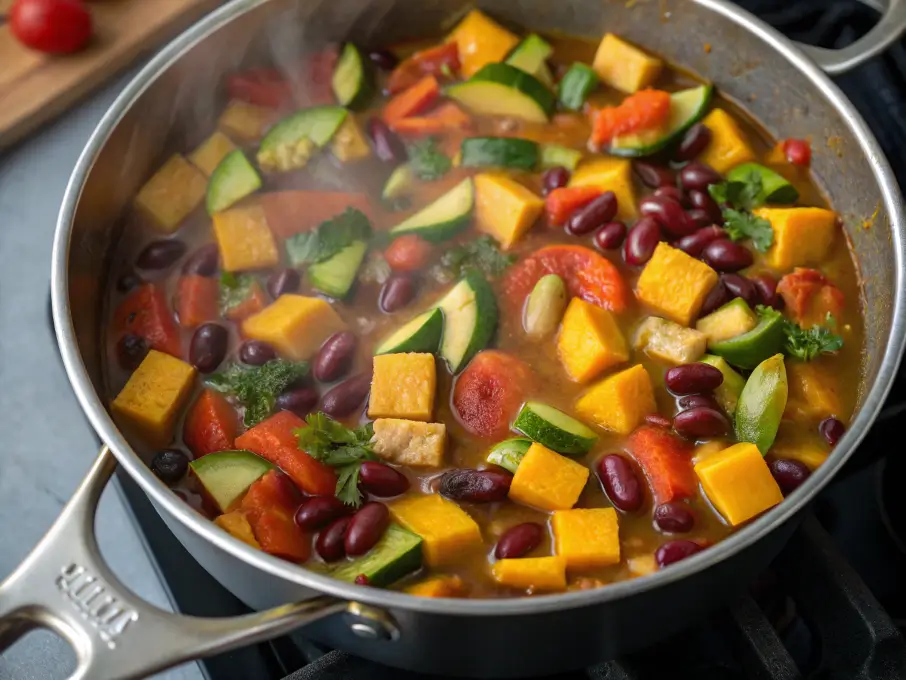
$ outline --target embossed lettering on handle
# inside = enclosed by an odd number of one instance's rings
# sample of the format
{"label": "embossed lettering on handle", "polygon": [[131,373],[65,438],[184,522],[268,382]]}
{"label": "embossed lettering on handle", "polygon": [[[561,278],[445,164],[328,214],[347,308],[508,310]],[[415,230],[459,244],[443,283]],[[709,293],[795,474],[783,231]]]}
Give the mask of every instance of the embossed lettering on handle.
{"label": "embossed lettering on handle", "polygon": [[72,563],[62,569],[56,581],[57,588],[68,598],[89,624],[96,628],[100,636],[110,649],[115,649],[118,639],[126,630],[129,625],[138,620],[139,615],[136,610],[123,604],[111,591],[110,586],[83,566]]}

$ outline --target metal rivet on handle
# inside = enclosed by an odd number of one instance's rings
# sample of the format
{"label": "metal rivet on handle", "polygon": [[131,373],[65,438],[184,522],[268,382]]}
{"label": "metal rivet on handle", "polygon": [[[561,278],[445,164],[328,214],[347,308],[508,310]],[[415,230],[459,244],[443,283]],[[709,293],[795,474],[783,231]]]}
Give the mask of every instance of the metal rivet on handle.
{"label": "metal rivet on handle", "polygon": [[351,631],[355,636],[365,640],[386,641],[393,641],[398,639],[400,635],[399,629],[392,617],[384,611],[358,603],[352,602],[348,607],[345,617]]}

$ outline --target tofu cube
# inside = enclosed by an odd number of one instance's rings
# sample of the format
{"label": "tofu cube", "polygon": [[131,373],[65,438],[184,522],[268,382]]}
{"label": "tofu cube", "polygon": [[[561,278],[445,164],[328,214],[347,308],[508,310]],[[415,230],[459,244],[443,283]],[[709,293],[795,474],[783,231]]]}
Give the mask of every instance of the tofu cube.
{"label": "tofu cube", "polygon": [[718,275],[711,267],[680,250],[661,242],[640,275],[636,290],[637,298],[661,314],[684,326],[688,326],[697,317],[705,298],[718,281]]}
{"label": "tofu cube", "polygon": [[369,418],[397,418],[427,422],[432,420],[436,388],[436,367],[434,355],[426,353],[403,353],[375,356],[373,360],[373,377],[368,412]]}
{"label": "tofu cube", "polygon": [[478,230],[487,233],[496,239],[504,250],[508,249],[525,234],[540,216],[544,208],[544,201],[524,186],[504,175],[483,173],[475,176],[474,181],[476,209],[476,223]]}
{"label": "tofu cube", "polygon": [[579,463],[557,453],[538,443],[533,443],[521,461],[512,480],[508,496],[513,501],[548,511],[565,510],[572,508],[578,500],[589,476],[589,469]]}
{"label": "tofu cube", "polygon": [[617,219],[627,221],[634,220],[637,216],[636,201],[633,186],[631,164],[630,160],[615,158],[598,158],[581,164],[573,174],[569,185],[570,187],[591,186],[598,188],[603,191],[612,191],[617,199],[618,207]]}
{"label": "tofu cube", "polygon": [[371,157],[371,147],[365,138],[359,125],[352,115],[347,115],[344,121],[336,132],[331,141],[331,151],[336,158],[343,162],[352,162]]}
{"label": "tofu cube", "polygon": [[535,558],[502,559],[494,563],[492,570],[495,581],[501,585],[521,590],[542,591],[558,591],[566,589],[566,560],[559,556],[550,556]]}
{"label": "tofu cube", "polygon": [[279,254],[272,234],[268,226],[263,208],[257,203],[251,203],[226,210],[215,214],[213,218],[213,229],[219,247],[223,270],[230,272],[268,268],[277,264],[279,260]]}
{"label": "tofu cube", "polygon": [[460,560],[465,552],[482,548],[483,542],[479,526],[471,516],[454,503],[436,494],[424,496],[410,496],[390,503],[388,507],[394,520],[423,539],[423,549],[426,563],[432,567],[441,566]]}
{"label": "tofu cube", "polygon": [[408,594],[424,597],[460,597],[466,595],[468,590],[465,584],[459,576],[442,575],[425,579],[409,586],[403,590]]}
{"label": "tofu cube", "polygon": [[414,467],[439,467],[443,464],[446,439],[446,429],[444,423],[428,423],[392,418],[380,418],[374,421],[374,452],[383,459],[395,464]]}
{"label": "tofu cube", "polygon": [[283,355],[294,360],[307,360],[317,352],[322,344],[331,335],[348,327],[328,302],[322,299],[297,295],[282,295],[261,311],[246,318],[241,327],[243,335],[247,338],[269,343]]}
{"label": "tofu cube", "polygon": [[576,297],[570,301],[563,318],[557,341],[558,355],[569,377],[574,381],[582,383],[595,378],[612,366],[628,361],[629,356],[625,341],[613,314],[607,310]]}
{"label": "tofu cube", "polygon": [[568,569],[589,569],[618,564],[621,560],[618,519],[615,508],[595,508],[593,509],[575,509],[558,511],[553,514],[552,525],[556,554],[564,558]]}
{"label": "tofu cube", "polygon": [[664,64],[660,59],[650,56],[640,49],[630,44],[613,34],[608,33],[603,38],[597,50],[593,63],[593,69],[605,84],[626,93],[633,93],[653,84],[661,73]]}
{"label": "tofu cube", "polygon": [[704,125],[710,129],[712,134],[711,141],[696,160],[713,168],[720,174],[725,174],[737,165],[756,160],[756,155],[746,139],[745,135],[731,115],[719,108],[714,108],[702,121]]}
{"label": "tofu cube", "polygon": [[243,101],[230,101],[218,120],[217,127],[231,137],[244,141],[258,141],[271,124],[274,118],[273,112],[269,109],[244,102]]}
{"label": "tofu cube", "polygon": [[170,355],[152,349],[132,375],[112,403],[112,412],[131,426],[154,447],[164,447],[172,441],[175,423],[193,388],[196,372],[194,367]]}
{"label": "tofu cube", "polygon": [[834,238],[837,216],[834,211],[813,207],[796,207],[792,208],[763,208],[756,210],[754,214],[769,221],[774,231],[774,242],[766,254],[766,264],[778,270],[786,271],[794,267],[821,263],[825,259],[831,248]]}
{"label": "tofu cube", "polygon": [[244,512],[236,510],[216,517],[214,521],[216,525],[223,529],[236,538],[257,549],[262,549],[254,535],[252,528]]}
{"label": "tofu cube", "polygon": [[708,338],[701,332],[695,329],[687,328],[668,320],[657,317],[647,317],[637,329],[633,341],[633,347],[643,351],[651,357],[665,362],[677,365],[695,362],[705,353]]}
{"label": "tofu cube", "polygon": [[792,360],[785,361],[788,385],[788,399],[784,417],[801,420],[821,420],[830,416],[840,417],[843,412],[841,400],[833,370],[819,359],[811,362],[804,362]]}
{"label": "tofu cube", "polygon": [[150,178],[137,194],[135,201],[137,207],[150,217],[159,230],[168,233],[174,232],[185,218],[201,203],[205,196],[207,188],[207,179],[199,170],[179,154],[175,154]]}
{"label": "tofu cube", "polygon": [[758,448],[753,444],[747,442],[737,444],[706,458],[695,465],[694,469],[704,491],[711,503],[729,523],[735,526],[745,522],[782,501],[783,496]]}
{"label": "tofu cube", "polygon": [[501,26],[479,10],[473,8],[450,34],[449,39],[458,44],[462,76],[469,78],[487,64],[502,62],[520,41],[517,36]]}
{"label": "tofu cube", "polygon": [[657,410],[652,386],[649,374],[642,365],[638,364],[618,373],[608,376],[591,387],[576,403],[576,412],[583,418],[607,430],[626,435],[632,432],[642,421],[644,416]]}
{"label": "tofu cube", "polygon": [[224,158],[224,157],[237,148],[233,143],[226,135],[219,131],[216,131],[189,156],[189,160],[207,176],[210,177],[216,168]]}

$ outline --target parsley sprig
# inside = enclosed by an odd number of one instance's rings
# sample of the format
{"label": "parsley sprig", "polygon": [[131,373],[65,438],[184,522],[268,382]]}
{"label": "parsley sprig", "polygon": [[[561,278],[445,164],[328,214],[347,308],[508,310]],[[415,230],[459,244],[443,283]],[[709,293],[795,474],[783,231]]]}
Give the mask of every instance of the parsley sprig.
{"label": "parsley sprig", "polygon": [[[808,329],[804,329],[796,323],[788,319],[783,320],[784,343],[783,350],[786,355],[805,362],[813,360],[822,354],[836,352],[843,347],[844,342],[841,336],[835,333],[836,329],[836,322],[832,314],[827,313],[825,325],[815,325]],[[758,305],[756,311],[760,319],[775,317],[780,317],[781,313],[770,307]]]}
{"label": "parsley sprig", "polygon": [[347,208],[343,213],[322,223],[312,231],[296,235],[286,240],[286,250],[292,265],[297,266],[325,261],[356,241],[369,239],[372,234],[370,222],[365,214],[354,208]]}
{"label": "parsley sprig", "polygon": [[439,179],[452,169],[452,160],[438,149],[434,137],[414,142],[407,147],[409,158],[409,165],[415,176],[422,180],[431,181]]}
{"label": "parsley sprig", "polygon": [[751,239],[755,248],[760,252],[765,252],[772,246],[774,236],[771,224],[768,220],[751,214],[752,210],[764,205],[766,199],[761,176],[754,170],[745,176],[742,181],[724,182],[709,186],[709,192],[712,198],[723,207],[724,229],[732,241]]}
{"label": "parsley sprig", "polygon": [[512,255],[501,253],[496,241],[491,237],[486,235],[447,250],[442,257],[442,264],[453,271],[454,275],[459,276],[465,269],[477,269],[489,276],[495,277],[501,275],[505,269],[515,261],[516,257]]}
{"label": "parsley sprig", "polygon": [[222,272],[219,283],[219,305],[221,313],[225,316],[234,308],[245,302],[252,293],[252,287],[256,284],[256,280],[254,276],[247,274],[235,274],[231,272]]}
{"label": "parsley sprig", "polygon": [[230,364],[225,370],[210,375],[206,380],[206,384],[214,390],[233,396],[245,409],[244,423],[248,427],[252,427],[266,418],[272,413],[277,396],[294,383],[308,374],[309,366],[307,362],[296,362],[279,359],[274,359],[260,366],[246,366],[236,363]]}

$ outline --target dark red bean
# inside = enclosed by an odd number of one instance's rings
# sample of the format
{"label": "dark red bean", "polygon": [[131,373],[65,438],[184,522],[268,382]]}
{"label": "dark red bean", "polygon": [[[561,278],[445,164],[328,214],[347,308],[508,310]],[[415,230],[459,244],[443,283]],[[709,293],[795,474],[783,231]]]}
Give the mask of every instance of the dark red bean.
{"label": "dark red bean", "polygon": [[609,222],[615,217],[618,207],[616,196],[612,191],[607,191],[573,213],[568,220],[566,226],[566,232],[576,236],[588,234]]}
{"label": "dark red bean", "polygon": [[694,527],[694,516],[690,509],[682,503],[675,502],[659,505],[654,512],[654,521],[657,527],[662,531],[668,533],[687,533]]}
{"label": "dark red bean", "polygon": [[723,219],[721,209],[706,191],[693,190],[688,193],[689,198],[689,202],[692,208],[703,210],[710,219],[710,224],[723,224]]}
{"label": "dark red bean", "polygon": [[702,547],[699,544],[686,540],[679,539],[666,542],[659,547],[655,553],[655,557],[656,561],[661,568],[666,567],[701,551]]}
{"label": "dark red bean", "polygon": [[137,287],[143,283],[142,279],[134,272],[129,271],[121,275],[116,282],[116,288],[118,292],[126,293]]}
{"label": "dark red bean", "polygon": [[625,239],[627,231],[626,225],[622,222],[614,221],[603,225],[595,235],[594,240],[596,246],[602,250],[613,250],[619,248],[623,243]]}
{"label": "dark red bean", "polygon": [[512,480],[512,475],[502,470],[494,470],[458,469],[446,472],[440,477],[439,493],[452,500],[481,503],[506,500]]}
{"label": "dark red bean", "polygon": [[722,280],[719,280],[718,284],[714,286],[705,298],[700,311],[700,317],[706,316],[725,304],[730,301],[733,297]]}
{"label": "dark red bean", "polygon": [[190,342],[189,357],[190,362],[200,373],[211,373],[217,368],[226,356],[229,334],[225,327],[212,323],[207,323],[198,327],[195,331]]}
{"label": "dark red bean", "polygon": [[367,575],[362,573],[357,575],[354,581],[355,585],[365,586],[370,586],[370,581]]}
{"label": "dark red bean", "polygon": [[672,393],[678,395],[689,395],[712,391],[723,383],[723,373],[713,366],[699,362],[672,367],[665,373],[665,384]]}
{"label": "dark red bean", "polygon": [[379,306],[381,310],[386,313],[393,313],[405,307],[414,299],[416,292],[415,279],[411,276],[404,274],[393,274],[387,279],[382,288],[379,297]]}
{"label": "dark red bean", "polygon": [[672,421],[666,417],[656,413],[649,413],[644,416],[645,422],[654,426],[669,429],[672,427]]}
{"label": "dark red bean", "polygon": [[385,504],[377,502],[369,502],[362,506],[353,516],[347,529],[344,542],[346,554],[350,556],[358,556],[366,553],[379,541],[390,522],[390,514]]}
{"label": "dark red bean", "polygon": [[639,210],[642,215],[652,217],[667,231],[677,236],[685,236],[695,231],[698,227],[689,218],[679,203],[671,199],[661,196],[649,196],[642,199],[639,204]]}
{"label": "dark red bean", "polygon": [[730,295],[730,299],[737,298],[742,298],[749,306],[754,308],[759,302],[759,293],[753,282],[741,275],[731,273],[722,275],[721,279],[723,283]]}
{"label": "dark red bean", "polygon": [[368,126],[368,130],[376,156],[382,161],[387,162],[399,163],[405,161],[407,157],[406,149],[400,140],[381,119],[375,116],[370,119]]}
{"label": "dark red bean", "polygon": [[317,405],[319,397],[318,393],[314,388],[305,386],[299,386],[285,391],[276,398],[275,405],[278,410],[288,411],[293,413],[303,419],[314,410]]}
{"label": "dark red bean", "polygon": [[184,264],[182,270],[184,274],[209,277],[214,275],[218,271],[219,249],[217,243],[211,243],[200,247],[190,256]]}
{"label": "dark red bean", "polygon": [[707,191],[709,185],[721,183],[722,179],[721,175],[709,166],[696,162],[690,162],[680,170],[680,185],[687,191],[695,190],[702,191]]}
{"label": "dark red bean", "polygon": [[720,272],[736,272],[751,265],[754,259],[751,251],[741,244],[725,239],[720,239],[709,242],[702,253],[702,259],[713,268]]}
{"label": "dark red bean", "polygon": [[326,562],[334,562],[339,560],[346,556],[345,539],[352,517],[344,516],[334,520],[319,533],[315,543],[315,549],[319,556]]}
{"label": "dark red bean", "polygon": [[781,490],[784,496],[788,495],[801,485],[810,476],[810,471],[808,467],[800,461],[783,459],[779,459],[769,462],[769,468],[771,473]]}
{"label": "dark red bean", "polygon": [[188,469],[189,458],[182,450],[169,448],[158,451],[152,459],[150,466],[153,473],[166,484],[174,484],[184,477]]}
{"label": "dark red bean", "polygon": [[757,289],[761,304],[768,306],[775,307],[779,307],[779,298],[777,294],[777,281],[773,276],[767,273],[761,273],[749,278]]}
{"label": "dark red bean", "polygon": [[650,217],[642,217],[629,231],[623,246],[623,256],[626,263],[631,266],[642,266],[648,262],[662,236],[661,228],[657,221]]}
{"label": "dark red bean", "polygon": [[687,217],[699,230],[705,228],[714,224],[714,221],[710,217],[706,211],[698,208],[693,208],[686,211]]}
{"label": "dark red bean", "polygon": [[298,526],[307,531],[317,531],[325,527],[338,518],[347,516],[351,509],[335,496],[314,496],[307,499],[300,505],[295,514],[295,521]]}
{"label": "dark red bean", "polygon": [[699,407],[679,412],[673,419],[673,426],[675,431],[685,438],[695,440],[724,436],[730,431],[730,425],[725,415],[716,409],[705,407]]}
{"label": "dark red bean", "polygon": [[829,417],[819,423],[819,432],[831,446],[835,446],[845,433],[845,427],[841,421],[833,417]]}
{"label": "dark red bean", "polygon": [[239,358],[242,363],[255,366],[260,366],[276,358],[276,352],[270,345],[262,341],[254,340],[250,340],[243,343],[239,349]]}
{"label": "dark red bean", "polygon": [[357,345],[357,337],[351,331],[341,331],[330,336],[322,345],[313,363],[313,375],[319,382],[331,382],[340,378],[348,371],[354,358]]}
{"label": "dark red bean", "polygon": [[725,236],[725,232],[720,228],[716,226],[706,226],[678,240],[674,245],[688,254],[693,257],[699,257],[707,244],[717,239]]}
{"label": "dark red bean", "polygon": [[178,239],[157,240],[149,244],[141,251],[136,259],[136,266],[141,269],[148,270],[162,270],[170,267],[185,254],[187,248],[185,243]]}
{"label": "dark red bean", "polygon": [[285,268],[275,272],[269,276],[267,283],[267,289],[274,300],[284,294],[290,294],[298,291],[301,283],[301,278],[299,274],[295,269],[289,268]]}
{"label": "dark red bean", "polygon": [[701,153],[707,147],[711,140],[712,134],[709,128],[701,123],[696,123],[685,133],[674,155],[675,161],[691,161]]}
{"label": "dark red bean", "polygon": [[331,389],[323,395],[321,410],[334,418],[342,418],[350,415],[362,405],[369,393],[371,384],[371,372],[366,372],[351,377]]}
{"label": "dark red bean", "polygon": [[399,495],[407,491],[410,485],[408,478],[397,470],[383,463],[375,461],[365,461],[360,465],[359,482],[362,489],[375,496],[382,497],[390,497]]}
{"label": "dark red bean", "polygon": [[395,55],[387,50],[380,49],[369,51],[368,56],[371,62],[381,69],[387,71],[391,71],[398,65],[399,61]]}
{"label": "dark red bean", "polygon": [[117,356],[119,365],[124,369],[128,371],[134,371],[141,363],[149,351],[148,343],[141,337],[133,334],[126,334],[121,338],[117,344]]}
{"label": "dark red bean", "polygon": [[685,207],[687,203],[687,199],[682,190],[675,186],[662,186],[654,191],[654,196],[670,199],[675,201]]}
{"label": "dark red bean", "polygon": [[638,178],[647,186],[654,189],[667,186],[675,187],[675,175],[674,171],[667,167],[644,161],[635,161],[633,164],[633,169]]}
{"label": "dark red bean", "polygon": [[677,400],[678,407],[681,411],[701,407],[705,407],[720,411],[720,407],[712,396],[703,394],[685,395]]}
{"label": "dark red bean", "polygon": [[537,547],[541,542],[544,531],[542,525],[532,522],[527,522],[511,527],[499,539],[495,549],[495,558],[500,559],[511,559],[523,557]]}
{"label": "dark red bean", "polygon": [[546,196],[553,190],[567,186],[570,179],[570,173],[565,167],[559,166],[555,166],[545,171],[542,176],[542,195]]}
{"label": "dark red bean", "polygon": [[642,488],[637,475],[630,462],[624,457],[618,454],[610,454],[605,456],[598,462],[597,470],[606,494],[613,505],[624,512],[632,512],[637,510],[641,507],[643,499]]}

